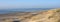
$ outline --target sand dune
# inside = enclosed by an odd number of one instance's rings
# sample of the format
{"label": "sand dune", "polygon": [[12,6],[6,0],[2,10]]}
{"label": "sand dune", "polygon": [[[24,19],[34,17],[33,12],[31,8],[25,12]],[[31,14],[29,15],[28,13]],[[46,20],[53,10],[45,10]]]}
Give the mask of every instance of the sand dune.
{"label": "sand dune", "polygon": [[6,14],[4,15],[5,14],[0,15],[0,22],[60,22],[60,9],[49,9],[51,10],[46,10],[35,12],[29,12],[17,13]]}

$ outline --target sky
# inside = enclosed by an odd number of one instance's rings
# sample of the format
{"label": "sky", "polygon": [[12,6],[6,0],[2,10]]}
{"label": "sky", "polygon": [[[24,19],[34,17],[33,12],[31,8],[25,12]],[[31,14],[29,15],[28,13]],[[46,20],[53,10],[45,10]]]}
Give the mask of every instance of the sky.
{"label": "sky", "polygon": [[50,8],[55,7],[60,7],[60,0],[0,0],[0,9],[8,9],[19,8],[41,8],[52,7]]}

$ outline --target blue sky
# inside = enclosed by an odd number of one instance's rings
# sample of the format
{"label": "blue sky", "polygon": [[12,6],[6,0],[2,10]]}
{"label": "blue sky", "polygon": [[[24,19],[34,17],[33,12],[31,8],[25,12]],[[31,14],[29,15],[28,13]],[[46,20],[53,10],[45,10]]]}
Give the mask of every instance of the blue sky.
{"label": "blue sky", "polygon": [[60,5],[60,0],[0,0],[0,9],[4,9],[15,8],[39,8],[44,7],[42,8],[51,7],[59,7]]}

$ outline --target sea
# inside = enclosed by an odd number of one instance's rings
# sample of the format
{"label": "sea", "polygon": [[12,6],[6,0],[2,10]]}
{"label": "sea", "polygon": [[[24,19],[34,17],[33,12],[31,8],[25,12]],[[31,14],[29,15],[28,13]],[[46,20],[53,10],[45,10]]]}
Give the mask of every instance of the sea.
{"label": "sea", "polygon": [[36,11],[45,10],[54,9],[52,8],[16,8],[14,9],[8,9],[0,10],[0,14],[3,14],[15,12],[29,12]]}

